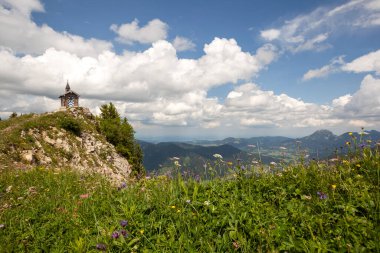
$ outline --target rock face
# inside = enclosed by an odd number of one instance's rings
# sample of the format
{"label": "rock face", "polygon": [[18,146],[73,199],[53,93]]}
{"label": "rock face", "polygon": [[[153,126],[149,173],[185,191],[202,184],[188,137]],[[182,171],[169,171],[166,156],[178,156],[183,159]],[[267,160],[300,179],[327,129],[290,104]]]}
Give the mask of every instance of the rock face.
{"label": "rock face", "polygon": [[132,168],[128,161],[117,153],[113,145],[107,142],[104,136],[94,130],[96,123],[92,114],[88,112],[84,112],[71,111],[70,114],[76,118],[82,120],[83,125],[93,125],[84,129],[79,136],[54,125],[45,127],[44,129],[38,128],[31,128],[21,131],[20,138],[21,142],[28,143],[27,148],[23,147],[22,149],[18,148],[10,150],[11,153],[17,153],[20,160],[14,162],[17,167],[30,167],[38,165],[55,169],[68,167],[86,173],[99,173],[105,176],[112,182],[117,185],[126,180],[131,174]]}

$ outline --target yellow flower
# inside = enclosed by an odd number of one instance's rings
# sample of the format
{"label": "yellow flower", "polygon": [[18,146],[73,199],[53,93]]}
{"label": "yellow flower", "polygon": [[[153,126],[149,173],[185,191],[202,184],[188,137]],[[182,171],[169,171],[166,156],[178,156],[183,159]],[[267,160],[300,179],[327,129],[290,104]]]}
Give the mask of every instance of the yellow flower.
{"label": "yellow flower", "polygon": [[360,168],[362,166],[360,164],[356,164],[356,167]]}
{"label": "yellow flower", "polygon": [[354,134],[351,132],[347,133],[351,136]]}
{"label": "yellow flower", "polygon": [[335,190],[336,189],[336,185],[334,184],[331,185],[332,190]]}
{"label": "yellow flower", "polygon": [[177,209],[177,213],[180,213],[182,211],[179,209]]}
{"label": "yellow flower", "polygon": [[141,230],[139,231],[141,235],[142,234],[144,233],[144,230]]}
{"label": "yellow flower", "polygon": [[351,144],[348,140],[346,143],[346,145],[350,145]]}
{"label": "yellow flower", "polygon": [[169,207],[173,208],[171,209],[175,209],[176,207],[177,206],[173,205]]}
{"label": "yellow flower", "polygon": [[367,140],[367,143],[371,143],[372,141],[371,140]]}
{"label": "yellow flower", "polygon": [[234,164],[231,162],[227,162],[227,165],[232,166]]}

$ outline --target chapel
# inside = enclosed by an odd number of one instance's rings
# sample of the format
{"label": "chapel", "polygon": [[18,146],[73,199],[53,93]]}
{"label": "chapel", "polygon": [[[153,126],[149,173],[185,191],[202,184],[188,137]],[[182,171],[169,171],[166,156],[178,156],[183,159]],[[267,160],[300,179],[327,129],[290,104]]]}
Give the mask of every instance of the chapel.
{"label": "chapel", "polygon": [[79,105],[79,95],[71,89],[69,84],[67,80],[67,84],[65,89],[65,93],[59,97],[61,100],[61,107],[78,107]]}

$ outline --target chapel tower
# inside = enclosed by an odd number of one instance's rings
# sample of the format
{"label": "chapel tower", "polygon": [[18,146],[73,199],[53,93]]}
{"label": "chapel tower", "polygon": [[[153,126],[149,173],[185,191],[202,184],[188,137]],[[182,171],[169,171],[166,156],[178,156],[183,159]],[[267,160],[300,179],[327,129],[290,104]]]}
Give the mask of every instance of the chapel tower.
{"label": "chapel tower", "polygon": [[67,107],[65,108],[72,107],[78,107],[79,105],[79,96],[76,92],[72,91],[68,82],[68,80],[66,85],[65,92],[65,93],[59,97],[61,100],[61,107]]}

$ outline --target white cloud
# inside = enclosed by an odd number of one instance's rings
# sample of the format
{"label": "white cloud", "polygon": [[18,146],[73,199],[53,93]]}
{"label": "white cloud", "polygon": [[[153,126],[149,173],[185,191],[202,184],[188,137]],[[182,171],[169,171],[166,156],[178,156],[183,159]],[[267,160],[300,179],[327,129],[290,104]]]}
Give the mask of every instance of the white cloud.
{"label": "white cloud", "polygon": [[[35,11],[39,12],[43,12],[44,8],[42,4],[41,4],[39,0],[0,0],[0,5],[7,8],[8,9],[12,9],[12,11],[16,12],[24,16],[29,17],[30,17],[31,12]],[[6,9],[1,10],[6,12]]]}
{"label": "white cloud", "polygon": [[267,29],[269,30],[265,30],[260,32],[260,36],[264,39],[268,41],[271,41],[276,39],[280,37],[281,31],[277,29]]}
{"label": "white cloud", "polygon": [[174,47],[178,52],[181,51],[194,50],[196,46],[192,41],[186,38],[178,36],[176,36],[172,43]]}
{"label": "white cloud", "polygon": [[32,21],[30,15],[31,11],[43,11],[43,7],[39,1],[25,1],[21,0],[13,1],[8,1],[0,0],[0,29],[1,33],[0,40],[0,45],[3,47],[8,47],[16,53],[27,54],[41,54],[47,49],[51,47],[69,52],[74,53],[80,56],[94,56],[103,51],[111,49],[113,45],[109,42],[95,39],[85,39],[82,37],[65,32],[63,33],[58,33],[46,24],[39,26]]}
{"label": "white cloud", "polygon": [[306,72],[303,76],[302,80],[305,81],[312,80],[310,79],[325,77],[332,73],[334,73],[340,71],[341,66],[344,64],[344,56],[340,56],[332,59],[329,64],[322,67],[318,69],[313,69]]}
{"label": "white cloud", "polygon": [[144,27],[139,27],[139,21],[136,19],[130,23],[126,23],[119,26],[115,24],[111,25],[110,29],[115,32],[118,36],[116,40],[122,43],[128,44],[132,44],[135,42],[143,43],[144,44],[149,44],[157,41],[162,40],[167,38],[167,34],[169,27],[166,23],[158,19],[154,19],[150,21]]}
{"label": "white cloud", "polygon": [[372,72],[372,71],[379,75],[380,73],[380,50],[377,50],[377,51],[369,53],[358,58],[349,63],[348,63],[342,67],[342,70],[350,72],[358,73],[365,72]]}
{"label": "white cloud", "polygon": [[335,34],[342,31],[360,29],[380,25],[380,9],[378,0],[354,0],[335,7],[320,7],[311,12],[294,18],[285,22],[281,27],[264,30],[260,33],[261,37],[266,40],[272,42],[277,41],[286,50],[296,53],[309,50],[323,50],[330,47],[328,40],[331,34]]}

